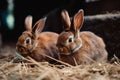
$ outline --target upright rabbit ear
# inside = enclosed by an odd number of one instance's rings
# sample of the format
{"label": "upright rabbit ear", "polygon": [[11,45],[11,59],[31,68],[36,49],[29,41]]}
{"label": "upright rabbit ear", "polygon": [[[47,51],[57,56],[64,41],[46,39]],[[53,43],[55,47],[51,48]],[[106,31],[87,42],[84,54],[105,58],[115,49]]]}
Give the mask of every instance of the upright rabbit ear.
{"label": "upright rabbit ear", "polygon": [[32,30],[33,32],[38,34],[39,33],[43,30],[45,24],[46,18],[47,17],[45,17],[41,19],[34,24],[36,25],[34,25]]}
{"label": "upright rabbit ear", "polygon": [[63,10],[61,13],[62,18],[64,27],[64,30],[69,30],[71,25],[71,23],[69,15],[67,11],[68,10]]}
{"label": "upright rabbit ear", "polygon": [[26,30],[32,31],[32,17],[33,16],[29,15],[25,18],[25,26]]}
{"label": "upright rabbit ear", "polygon": [[81,8],[78,12],[78,14],[77,12],[73,18],[72,23],[72,27],[73,27],[75,31],[80,30],[82,26],[84,18],[84,12]]}

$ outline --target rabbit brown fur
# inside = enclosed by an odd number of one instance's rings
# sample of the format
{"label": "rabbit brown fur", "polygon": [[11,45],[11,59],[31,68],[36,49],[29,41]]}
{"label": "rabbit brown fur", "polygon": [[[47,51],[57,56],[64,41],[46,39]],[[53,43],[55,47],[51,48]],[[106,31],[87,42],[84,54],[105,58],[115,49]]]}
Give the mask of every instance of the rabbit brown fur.
{"label": "rabbit brown fur", "polygon": [[95,62],[106,62],[107,60],[107,56],[108,54],[105,48],[105,44],[103,40],[98,36],[91,32],[87,31],[80,32],[80,30],[82,26],[84,17],[84,13],[82,9],[79,12],[74,15],[72,19],[70,19],[68,12],[65,10],[63,10],[61,14],[62,16],[64,27],[64,31],[59,34],[61,35],[59,35],[57,43],[58,51],[60,55],[60,60],[61,60],[68,63],[72,65],[87,64],[89,64]]}
{"label": "rabbit brown fur", "polygon": [[45,55],[58,59],[59,56],[58,55],[56,50],[57,48],[56,46],[58,35],[57,33],[49,32],[42,32],[42,30],[44,26],[46,18],[42,18],[37,22],[36,23],[32,29],[32,16],[27,16],[25,20],[25,25],[26,31],[23,32],[18,39],[17,43],[16,44],[16,51],[24,57],[28,58],[27,57],[29,56],[35,60],[38,61],[47,61],[51,63],[54,63],[54,61],[51,61],[53,60],[49,58],[45,56]]}

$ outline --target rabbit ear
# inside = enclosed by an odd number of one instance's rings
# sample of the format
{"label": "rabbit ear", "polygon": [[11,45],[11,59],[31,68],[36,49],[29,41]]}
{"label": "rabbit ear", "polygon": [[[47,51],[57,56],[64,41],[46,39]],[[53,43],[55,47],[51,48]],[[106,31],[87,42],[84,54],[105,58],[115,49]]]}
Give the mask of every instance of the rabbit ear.
{"label": "rabbit ear", "polygon": [[46,18],[45,16],[44,18],[43,18],[36,22],[34,26],[33,27],[32,32],[35,33],[40,33],[43,29],[45,24]]}
{"label": "rabbit ear", "polygon": [[26,30],[30,30],[31,32],[32,28],[32,17],[33,16],[29,15],[25,18],[25,26]]}
{"label": "rabbit ear", "polygon": [[68,10],[63,10],[61,13],[62,18],[64,26],[64,30],[69,30],[71,25],[71,23],[69,15],[67,11]]}
{"label": "rabbit ear", "polygon": [[80,9],[76,15],[75,13],[75,17],[74,15],[72,22],[73,24],[72,27],[73,27],[75,31],[80,30],[82,26],[84,18],[84,12],[81,8],[81,11]]}

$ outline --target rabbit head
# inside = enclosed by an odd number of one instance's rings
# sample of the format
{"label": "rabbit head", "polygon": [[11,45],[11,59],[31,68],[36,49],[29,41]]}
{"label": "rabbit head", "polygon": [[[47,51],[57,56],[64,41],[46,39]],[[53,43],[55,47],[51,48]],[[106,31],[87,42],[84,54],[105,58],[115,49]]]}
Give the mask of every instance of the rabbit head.
{"label": "rabbit head", "polygon": [[79,36],[80,34],[79,33],[82,26],[84,17],[83,18],[84,14],[84,13],[82,9],[78,11],[78,13],[74,15],[72,19],[70,19],[68,12],[65,10],[63,10],[61,14],[62,16],[64,27],[64,31],[61,33],[60,34],[58,38],[57,45],[58,49],[60,53],[60,54],[69,55],[74,52],[78,50],[80,47],[81,49],[82,43],[82,41],[80,37]]}
{"label": "rabbit head", "polygon": [[25,26],[26,30],[22,33],[23,34],[19,36],[21,37],[19,37],[17,42],[16,47],[17,52],[21,54],[21,55],[25,57],[26,56],[31,52],[32,52],[32,49],[33,51],[35,47],[36,48],[38,44],[37,40],[39,32],[41,32],[43,28],[45,21],[46,18],[43,18],[38,21],[34,26],[32,29],[32,16],[27,16],[25,19]]}

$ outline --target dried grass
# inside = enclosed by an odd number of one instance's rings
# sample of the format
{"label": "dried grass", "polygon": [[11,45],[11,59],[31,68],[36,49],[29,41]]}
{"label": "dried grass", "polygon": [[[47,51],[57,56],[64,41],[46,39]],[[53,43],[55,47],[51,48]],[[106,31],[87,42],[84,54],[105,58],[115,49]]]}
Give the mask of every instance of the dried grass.
{"label": "dried grass", "polygon": [[62,65],[58,65],[50,64],[46,62],[37,62],[30,58],[29,60],[27,59],[26,59],[29,63],[20,62],[18,63],[14,63],[13,60],[15,59],[15,55],[14,57],[8,57],[0,59],[0,80],[120,80],[120,59],[118,59],[115,55],[114,57],[111,61],[103,64],[98,63],[94,63],[90,65],[82,65],[72,66],[66,65],[68,66]]}

